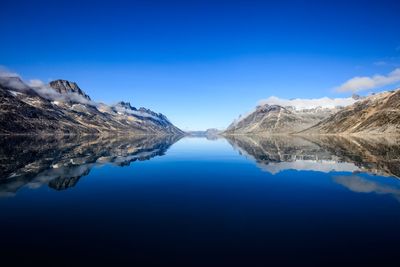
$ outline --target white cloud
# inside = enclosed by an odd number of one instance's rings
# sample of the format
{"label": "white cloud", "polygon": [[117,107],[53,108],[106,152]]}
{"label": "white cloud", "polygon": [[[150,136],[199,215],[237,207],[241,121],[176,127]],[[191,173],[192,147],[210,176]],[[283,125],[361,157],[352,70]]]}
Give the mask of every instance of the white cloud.
{"label": "white cloud", "polygon": [[36,79],[32,79],[34,80],[30,80],[28,84],[29,86],[34,87],[40,87],[45,86],[45,83],[43,81]]}
{"label": "white cloud", "polygon": [[269,97],[269,98],[259,101],[259,105],[263,105],[267,104],[272,105],[277,105],[285,107],[291,106],[299,110],[304,109],[308,109],[320,107],[325,108],[334,108],[338,106],[344,107],[352,104],[357,101],[351,97],[345,98],[330,98],[326,97],[314,99],[302,99],[300,98],[288,100],[289,99],[284,99],[273,96]]}
{"label": "white cloud", "polygon": [[30,89],[29,88],[23,81],[22,81],[20,76],[17,73],[9,71],[8,69],[3,66],[0,65],[0,85],[5,87],[10,88],[16,91],[23,92]]}
{"label": "white cloud", "polygon": [[400,68],[396,68],[396,69],[386,75],[382,75],[364,76],[358,76],[350,79],[338,87],[337,86],[336,91],[341,92],[355,92],[380,87],[395,83],[400,81]]}
{"label": "white cloud", "polygon": [[122,114],[138,116],[142,117],[151,118],[155,120],[161,121],[159,120],[161,119],[153,115],[143,111],[137,110],[128,109],[125,107],[118,105],[114,105],[113,107],[118,113]]}

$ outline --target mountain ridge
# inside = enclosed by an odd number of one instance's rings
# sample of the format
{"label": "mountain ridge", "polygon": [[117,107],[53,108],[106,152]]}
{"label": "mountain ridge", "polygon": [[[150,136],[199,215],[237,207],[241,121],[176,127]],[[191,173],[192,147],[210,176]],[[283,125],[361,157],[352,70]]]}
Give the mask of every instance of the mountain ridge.
{"label": "mountain ridge", "polygon": [[292,107],[285,107],[278,105],[265,104],[257,106],[256,110],[244,118],[232,123],[225,132],[227,134],[289,134],[297,132],[300,130],[306,129],[314,125],[318,122],[332,114],[337,109],[321,108],[306,109],[298,110]]}
{"label": "mountain ridge", "polygon": [[387,91],[372,95],[362,99],[354,104],[343,109],[332,116],[303,131],[299,132],[299,134],[332,134],[373,135],[381,134],[392,135],[396,135],[400,133],[400,89],[389,91]]}
{"label": "mountain ridge", "polygon": [[126,102],[119,102],[124,104],[125,112],[118,112],[115,105],[110,106],[103,103],[94,102],[76,83],[65,80],[58,80],[52,81],[47,85],[39,83],[28,85],[17,76],[9,77],[0,76],[0,135],[21,134],[108,134],[177,134],[181,136],[184,132],[172,124],[165,115],[143,108],[136,109]]}
{"label": "mountain ridge", "polygon": [[[400,89],[390,91],[386,91],[368,96],[362,97],[355,95],[352,98],[354,99],[353,103],[346,106],[327,107],[297,108],[294,106],[284,106],[266,103],[262,105],[258,105],[255,110],[246,116],[240,118],[229,125],[223,134],[226,135],[244,135],[248,134],[261,135],[287,134],[294,135],[309,135],[307,134],[322,135],[380,135],[378,134],[395,135],[400,134]],[[293,100],[285,100],[280,102],[287,103]],[[352,101],[346,101],[348,104]],[[309,101],[304,99],[303,102]]]}

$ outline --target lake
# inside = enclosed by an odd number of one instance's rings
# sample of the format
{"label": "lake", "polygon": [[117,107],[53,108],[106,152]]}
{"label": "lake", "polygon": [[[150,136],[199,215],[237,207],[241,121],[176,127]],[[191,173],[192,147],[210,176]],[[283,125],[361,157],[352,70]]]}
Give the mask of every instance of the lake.
{"label": "lake", "polygon": [[328,136],[312,137],[273,137],[239,136],[226,138],[152,137],[83,137],[5,137],[0,139],[0,225],[1,229],[0,255],[3,263],[26,264],[40,263],[55,266],[114,264],[163,266],[167,265],[204,266],[217,265],[266,266],[294,265],[321,266],[328,264],[375,264],[381,266],[396,266],[399,247],[400,232],[400,141],[396,138],[349,138]]}

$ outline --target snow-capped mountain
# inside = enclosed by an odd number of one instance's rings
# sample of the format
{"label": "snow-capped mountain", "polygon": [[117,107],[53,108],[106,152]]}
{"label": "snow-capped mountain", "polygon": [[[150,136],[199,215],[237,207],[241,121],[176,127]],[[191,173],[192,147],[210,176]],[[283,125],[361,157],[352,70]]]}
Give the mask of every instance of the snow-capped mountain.
{"label": "snow-capped mountain", "polygon": [[226,130],[224,134],[318,134],[372,134],[376,135],[389,134],[400,134],[400,89],[384,92],[363,97],[355,95],[350,98],[342,98],[332,99],[328,98],[314,99],[298,99],[288,100],[271,97],[258,106],[255,111],[234,121]]}
{"label": "snow-capped mountain", "polygon": [[299,108],[295,106],[282,106],[274,104],[265,104],[257,106],[255,111],[246,116],[240,118],[232,123],[224,133],[231,134],[288,134],[300,131],[310,127],[325,119],[339,110],[341,107],[321,107],[321,106],[310,108]]}
{"label": "snow-capped mountain", "polygon": [[111,106],[93,101],[76,83],[65,80],[56,80],[44,85],[39,81],[31,81],[28,85],[17,76],[8,76],[1,75],[0,80],[0,134],[111,134],[115,133],[122,134],[182,134],[183,132],[175,126],[163,115],[144,108],[137,109],[124,102]]}
{"label": "snow-capped mountain", "polygon": [[397,90],[383,92],[378,94],[371,95],[361,99],[352,105],[348,106],[303,132],[301,134],[361,134],[365,135],[367,134],[380,135],[385,134],[398,135],[400,132],[400,89],[396,89]]}

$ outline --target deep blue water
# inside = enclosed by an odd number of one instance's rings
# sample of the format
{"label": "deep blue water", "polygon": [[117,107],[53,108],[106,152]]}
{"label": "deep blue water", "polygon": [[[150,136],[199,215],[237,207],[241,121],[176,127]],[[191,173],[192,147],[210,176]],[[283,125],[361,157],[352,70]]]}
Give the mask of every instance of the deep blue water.
{"label": "deep blue water", "polygon": [[[2,261],[17,264],[46,263],[53,266],[90,265],[105,263],[116,265],[127,264],[166,266],[166,265],[205,266],[226,264],[248,266],[312,265],[321,266],[334,263],[344,265],[366,263],[378,266],[397,266],[400,236],[400,182],[386,161],[397,151],[397,147],[388,150],[376,167],[374,162],[362,162],[363,155],[344,156],[344,151],[326,152],[330,149],[321,145],[308,149],[303,145],[291,146],[291,142],[282,141],[283,147],[299,157],[286,159],[281,150],[258,143],[251,147],[223,139],[211,140],[204,138],[184,138],[170,142],[159,153],[160,143],[153,147],[146,145],[145,153],[157,153],[150,156],[140,154],[137,159],[126,161],[126,153],[119,153],[126,147],[120,146],[116,158],[87,159],[99,151],[91,152],[76,147],[51,157],[37,151],[43,147],[33,148],[23,165],[12,168],[8,174],[3,167],[3,182],[0,186],[2,194],[0,200],[0,222],[1,232],[0,253]],[[49,185],[56,177],[72,178],[67,173],[76,166],[90,170],[79,174],[78,182],[64,188]],[[38,172],[30,171],[29,175],[18,170],[41,158],[52,161]],[[53,162],[56,156],[67,167],[59,174],[47,173],[61,167]],[[25,147],[12,156],[3,151],[3,166],[5,160],[26,153]],[[378,158],[382,153],[368,151]]]}

